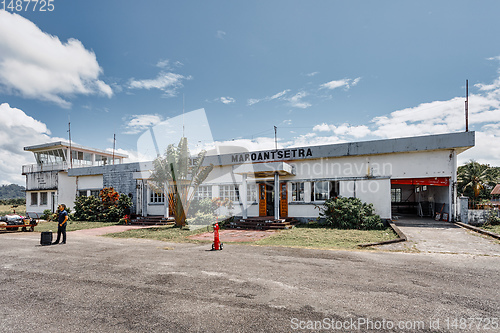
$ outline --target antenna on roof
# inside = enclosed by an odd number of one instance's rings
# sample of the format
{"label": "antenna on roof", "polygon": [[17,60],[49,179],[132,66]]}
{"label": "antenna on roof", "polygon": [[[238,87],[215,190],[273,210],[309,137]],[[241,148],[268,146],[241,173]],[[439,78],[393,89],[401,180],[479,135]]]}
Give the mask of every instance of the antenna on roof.
{"label": "antenna on roof", "polygon": [[72,151],[71,134],[70,118],[70,114],[68,114],[68,126],[69,144],[69,152],[70,168],[72,168]]}
{"label": "antenna on roof", "polygon": [[466,93],[465,110],[465,123],[466,127],[465,131],[468,132],[468,80],[466,80]]}
{"label": "antenna on roof", "polygon": [[115,163],[115,149],[116,139],[116,135],[114,132],[113,139],[113,151],[112,156],[113,166]]}
{"label": "antenna on roof", "polygon": [[275,138],[275,149],[277,152],[277,128],[278,127],[274,126]]}

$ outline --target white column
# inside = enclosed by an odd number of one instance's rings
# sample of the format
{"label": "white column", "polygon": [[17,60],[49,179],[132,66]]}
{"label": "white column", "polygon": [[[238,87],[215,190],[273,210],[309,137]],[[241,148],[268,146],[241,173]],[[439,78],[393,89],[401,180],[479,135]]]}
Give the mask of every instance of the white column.
{"label": "white column", "polygon": [[457,203],[456,205],[457,197],[457,157],[456,152],[454,149],[451,154],[452,154],[452,171],[450,181],[451,185],[450,183],[449,210],[449,221],[456,221],[457,211]]}
{"label": "white column", "polygon": [[246,214],[248,214],[247,209],[248,211],[247,193],[248,189],[247,178],[247,174],[242,174],[242,185],[240,191],[240,199],[242,203],[242,215],[243,219],[247,219],[248,215]]}
{"label": "white column", "polygon": [[278,172],[275,172],[274,177],[274,217],[276,220],[280,218],[279,213],[280,195],[279,180],[279,176]]}

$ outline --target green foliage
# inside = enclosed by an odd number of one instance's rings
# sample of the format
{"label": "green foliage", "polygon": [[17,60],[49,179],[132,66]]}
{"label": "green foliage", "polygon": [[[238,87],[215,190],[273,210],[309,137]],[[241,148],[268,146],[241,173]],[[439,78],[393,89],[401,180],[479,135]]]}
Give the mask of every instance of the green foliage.
{"label": "green foliage", "polygon": [[192,226],[205,226],[209,225],[214,224],[216,219],[214,215],[210,213],[204,213],[198,212],[200,213],[196,213],[194,217],[192,218],[187,219],[187,225]]}
{"label": "green foliage", "polygon": [[49,209],[47,209],[43,211],[43,215],[40,217],[45,220],[50,221],[50,219],[52,216],[52,211]]}
{"label": "green foliage", "polygon": [[383,229],[384,225],[379,216],[374,214],[372,204],[363,203],[360,199],[351,197],[338,197],[327,200],[322,206],[315,206],[320,210],[319,219],[324,218],[325,220],[325,225],[341,229],[355,229],[364,230]]}
{"label": "green foliage", "polygon": [[202,214],[210,214],[215,215],[216,211],[218,207],[215,201],[209,198],[205,198],[200,200],[196,199],[195,199],[191,202],[190,207],[189,216],[193,216],[199,213]]}
{"label": "green foliage", "polygon": [[81,221],[99,221],[99,215],[102,209],[101,201],[97,197],[91,196],[80,196],[76,198],[74,205],[75,212],[74,215],[75,219]]}
{"label": "green foliage", "polygon": [[[8,185],[4,185],[0,186],[0,199],[4,200],[9,199],[24,199],[25,197],[25,187],[15,184],[12,184]],[[1,204],[24,204],[25,202],[23,203],[20,202],[16,203],[0,203]]]}
{"label": "green foliage", "polygon": [[487,218],[485,225],[494,226],[500,225],[500,218],[498,210],[490,210],[488,215]]}
{"label": "green foliage", "polygon": [[18,198],[14,199],[1,199],[0,201],[0,205],[25,205],[26,203],[26,199],[24,198]]}
{"label": "green foliage", "polygon": [[172,208],[175,219],[176,226],[183,226],[186,222],[187,214],[190,209],[190,205],[193,199],[193,194],[202,183],[206,179],[213,168],[212,163],[208,166],[202,166],[206,153],[205,151],[201,151],[192,163],[188,146],[188,139],[183,136],[177,146],[169,144],[163,156],[160,156],[153,161],[153,165],[154,169],[151,175],[149,183],[152,189],[158,193],[169,193],[169,203]]}
{"label": "green foliage", "polygon": [[75,208],[74,219],[81,221],[92,221],[115,222],[119,221],[123,217],[125,208],[132,205],[131,199],[126,194],[119,194],[112,188],[106,188],[101,191],[100,198],[92,196],[81,196],[76,199],[74,207]]}
{"label": "green foliage", "polygon": [[458,167],[457,172],[458,184],[457,189],[459,193],[470,198],[470,202],[473,209],[479,202],[489,201],[491,198],[491,191],[496,184],[500,183],[500,167],[491,167],[487,164],[481,164],[472,160],[465,165]]}

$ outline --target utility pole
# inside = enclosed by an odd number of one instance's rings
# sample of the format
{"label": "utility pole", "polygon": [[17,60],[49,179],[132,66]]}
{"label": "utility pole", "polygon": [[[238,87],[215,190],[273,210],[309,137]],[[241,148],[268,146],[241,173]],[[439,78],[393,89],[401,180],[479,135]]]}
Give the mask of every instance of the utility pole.
{"label": "utility pole", "polygon": [[69,143],[69,152],[70,168],[72,168],[72,151],[71,134],[70,117],[70,115],[68,115],[68,125]]}
{"label": "utility pole", "polygon": [[113,141],[113,151],[112,155],[113,165],[115,164],[115,149],[116,139],[116,135],[114,132]]}
{"label": "utility pole", "polygon": [[466,80],[466,93],[465,110],[465,123],[466,127],[465,131],[468,132],[468,80]]}
{"label": "utility pole", "polygon": [[277,152],[277,128],[278,127],[274,126],[275,138],[275,149]]}

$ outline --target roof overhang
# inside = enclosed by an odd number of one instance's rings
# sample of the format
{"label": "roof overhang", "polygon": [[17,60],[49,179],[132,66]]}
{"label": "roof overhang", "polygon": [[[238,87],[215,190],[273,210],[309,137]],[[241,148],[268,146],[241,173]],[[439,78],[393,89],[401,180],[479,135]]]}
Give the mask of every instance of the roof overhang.
{"label": "roof overhang", "polygon": [[273,177],[276,172],[281,176],[286,176],[295,175],[292,166],[287,163],[283,162],[270,162],[268,163],[255,163],[253,164],[249,163],[236,166],[233,167],[233,172],[236,174],[246,174],[253,177],[258,178],[262,178]]}

